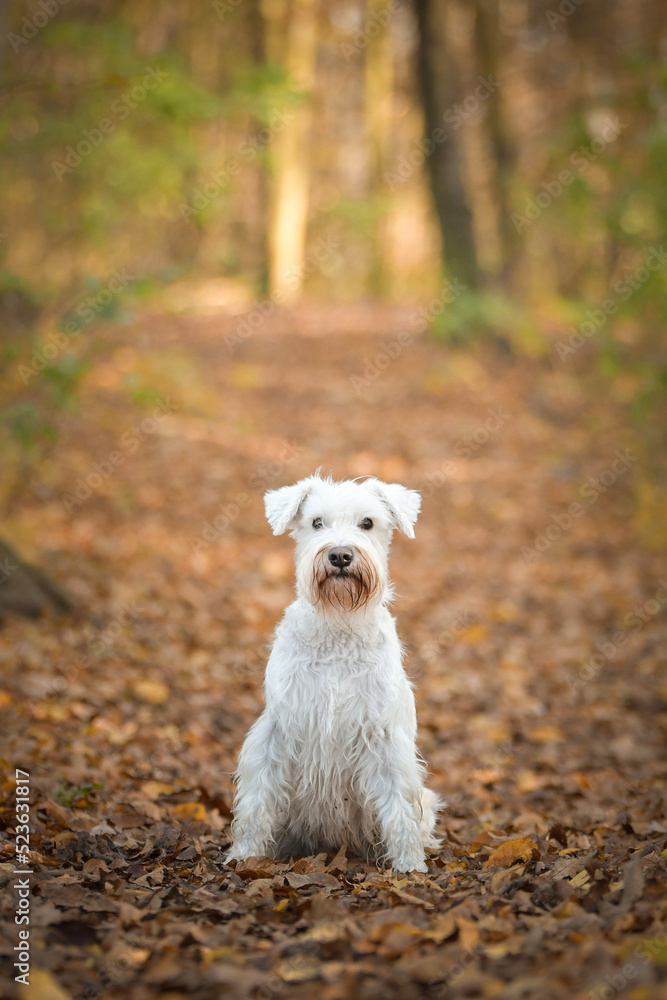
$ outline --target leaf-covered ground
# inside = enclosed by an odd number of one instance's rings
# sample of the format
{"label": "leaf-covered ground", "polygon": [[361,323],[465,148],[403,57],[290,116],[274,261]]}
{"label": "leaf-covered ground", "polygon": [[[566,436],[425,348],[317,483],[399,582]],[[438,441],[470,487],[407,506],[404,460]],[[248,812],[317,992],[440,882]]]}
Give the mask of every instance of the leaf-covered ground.
{"label": "leaf-covered ground", "polygon": [[[412,323],[409,310],[304,308],[268,318],[240,337],[235,317],[154,314],[108,333],[102,354],[87,376],[80,411],[64,418],[62,437],[4,536],[50,572],[81,600],[82,612],[68,620],[6,620],[0,630],[2,738],[2,958],[5,995],[42,998],[303,998],[495,998],[659,1000],[667,981],[665,765],[664,741],[667,574],[663,559],[638,545],[635,497],[645,471],[618,399],[591,399],[583,373],[557,362],[518,360],[491,345],[466,352],[420,337],[396,339]],[[293,590],[291,541],[273,537],[263,518],[262,493],[320,467],[340,477],[370,473],[423,490],[424,502],[415,542],[396,538],[392,561],[399,629],[417,690],[421,748],[429,764],[431,785],[448,801],[439,825],[444,847],[431,855],[428,874],[401,877],[345,854],[224,865],[230,818],[230,774],[246,729],[260,710],[266,643]],[[15,983],[14,768],[29,771],[31,808],[30,991]],[[144,403],[127,404],[128,380]]]}

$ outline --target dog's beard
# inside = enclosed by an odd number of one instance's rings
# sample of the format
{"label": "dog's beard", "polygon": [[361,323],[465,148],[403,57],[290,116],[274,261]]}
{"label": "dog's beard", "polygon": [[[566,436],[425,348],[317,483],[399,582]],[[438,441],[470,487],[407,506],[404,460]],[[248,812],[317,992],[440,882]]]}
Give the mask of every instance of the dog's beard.
{"label": "dog's beard", "polygon": [[363,552],[356,550],[351,566],[343,570],[337,569],[328,561],[328,547],[319,552],[315,558],[310,589],[312,603],[327,609],[350,612],[360,609],[379,596],[381,589],[381,578],[376,564]]}

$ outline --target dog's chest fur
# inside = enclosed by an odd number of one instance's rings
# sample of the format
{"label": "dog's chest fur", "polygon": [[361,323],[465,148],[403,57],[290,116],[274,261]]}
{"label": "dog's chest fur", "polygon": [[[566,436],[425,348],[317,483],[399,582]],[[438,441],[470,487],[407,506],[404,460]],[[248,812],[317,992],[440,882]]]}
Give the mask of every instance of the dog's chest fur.
{"label": "dog's chest fur", "polygon": [[[328,842],[333,845],[358,840],[363,824],[363,792],[356,780],[360,755],[379,747],[396,713],[414,711],[411,690],[401,664],[400,647],[392,617],[386,609],[355,631],[328,620],[324,626],[318,614],[298,601],[289,608],[275,635],[274,650],[281,654],[272,663],[290,662],[290,671],[268,670],[266,678],[266,707],[286,739],[291,762],[290,773],[292,807],[290,835],[304,844]],[[366,843],[373,832],[366,830]]]}

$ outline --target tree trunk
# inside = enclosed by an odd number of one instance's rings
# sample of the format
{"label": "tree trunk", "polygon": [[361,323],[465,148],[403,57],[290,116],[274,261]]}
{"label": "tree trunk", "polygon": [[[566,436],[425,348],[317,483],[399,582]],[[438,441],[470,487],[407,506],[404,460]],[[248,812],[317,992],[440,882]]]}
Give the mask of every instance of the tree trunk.
{"label": "tree trunk", "polygon": [[23,562],[7,544],[0,540],[0,619],[8,612],[32,618],[48,612],[56,614],[63,614],[74,610],[78,605],[74,598],[66,592],[42,571]]}
{"label": "tree trunk", "polygon": [[309,150],[312,118],[311,95],[314,80],[317,36],[317,0],[294,0],[286,30],[284,63],[290,84],[299,88],[303,102],[290,108],[295,117],[273,138],[271,147],[274,176],[269,234],[269,274],[271,291],[282,293],[282,302],[294,302],[300,297],[303,283],[309,202]]}
{"label": "tree trunk", "polygon": [[509,140],[502,113],[503,87],[499,86],[504,54],[501,48],[502,37],[498,0],[476,0],[475,11],[475,40],[477,72],[493,82],[494,87],[485,99],[485,115],[480,127],[484,130],[491,156],[488,173],[489,194],[493,201],[499,259],[493,273],[505,284],[511,284],[511,269],[517,249],[517,233],[511,221],[511,212],[508,195],[508,180],[515,166],[515,152]]}
{"label": "tree trunk", "polygon": [[[445,27],[446,0],[415,0],[419,33],[418,52],[418,74],[426,125],[426,138],[435,142],[435,148],[427,160],[431,186],[438,218],[443,237],[446,267],[449,274],[459,279],[470,288],[479,287],[481,279],[475,244],[472,215],[462,181],[462,156],[456,132],[449,128],[444,115],[462,99],[458,77],[448,44]],[[448,137],[443,141],[436,141],[435,129],[441,129]]]}
{"label": "tree trunk", "polygon": [[[371,195],[381,189],[390,154],[393,118],[394,56],[391,23],[369,39],[365,51],[364,74],[364,117],[370,164],[369,177]],[[386,219],[384,211],[376,223],[370,282],[372,293],[380,297],[388,290],[387,243],[384,233]],[[367,0],[366,11],[369,16],[379,14],[386,9],[386,0]]]}

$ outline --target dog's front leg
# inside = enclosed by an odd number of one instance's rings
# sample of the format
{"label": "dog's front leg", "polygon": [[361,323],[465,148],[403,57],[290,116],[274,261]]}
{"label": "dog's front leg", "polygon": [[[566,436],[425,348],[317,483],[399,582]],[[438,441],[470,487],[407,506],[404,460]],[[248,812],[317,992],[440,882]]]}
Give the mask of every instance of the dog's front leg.
{"label": "dog's front leg", "polygon": [[374,749],[362,756],[360,786],[368,807],[372,809],[376,817],[380,835],[386,856],[395,870],[403,872],[413,871],[426,872],[424,844],[418,821],[422,783],[422,775],[414,745],[407,737],[399,742],[405,745],[398,746],[396,738],[390,746],[385,736],[376,741]]}
{"label": "dog's front leg", "polygon": [[288,783],[288,758],[276,723],[264,712],[249,731],[240,754],[236,776],[236,791],[233,810],[234,818],[232,826],[233,842],[225,861],[242,860],[251,856],[264,856],[270,853],[275,843],[276,833],[286,817],[289,802]]}

